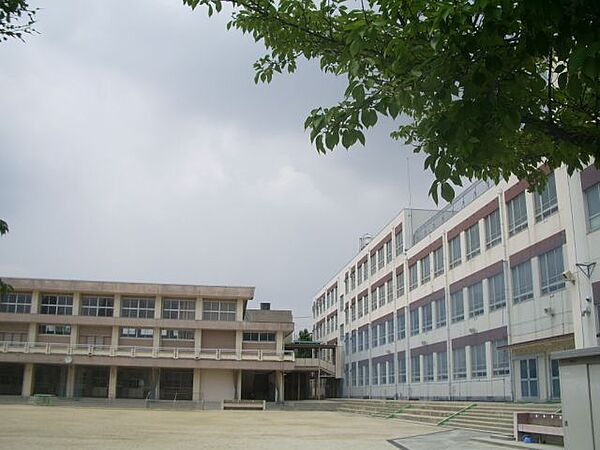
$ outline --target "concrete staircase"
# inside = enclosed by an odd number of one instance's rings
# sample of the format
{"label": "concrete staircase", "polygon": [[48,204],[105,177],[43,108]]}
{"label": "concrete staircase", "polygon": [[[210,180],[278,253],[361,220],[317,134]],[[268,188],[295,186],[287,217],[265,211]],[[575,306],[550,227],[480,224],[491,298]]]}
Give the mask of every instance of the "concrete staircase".
{"label": "concrete staircase", "polygon": [[408,403],[409,405],[390,418],[398,419],[402,420],[436,425],[451,416],[458,413],[471,405],[471,403],[455,402],[435,402],[416,401]]}
{"label": "concrete staircase", "polygon": [[513,413],[521,411],[531,411],[553,413],[560,409],[560,404],[518,403],[510,403],[478,402],[472,407],[450,418],[442,424],[445,426],[480,431],[501,435],[513,435]]}
{"label": "concrete staircase", "polygon": [[338,411],[364,415],[374,417],[386,418],[396,413],[408,404],[408,401],[384,400],[366,400],[355,399],[351,400],[338,400],[339,404]]}

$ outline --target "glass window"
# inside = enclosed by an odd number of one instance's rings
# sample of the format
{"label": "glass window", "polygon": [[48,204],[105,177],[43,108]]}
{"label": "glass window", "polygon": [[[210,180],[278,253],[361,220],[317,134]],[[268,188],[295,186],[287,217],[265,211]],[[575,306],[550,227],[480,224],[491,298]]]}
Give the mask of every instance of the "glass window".
{"label": "glass window", "polygon": [[416,263],[409,267],[409,290],[411,290],[415,289],[418,285],[418,272],[417,265]]}
{"label": "glass window", "polygon": [[432,310],[432,303],[426,303],[428,304],[421,306],[422,312],[423,330],[421,331],[426,332],[432,330],[433,325]]}
{"label": "glass window", "polygon": [[543,295],[563,289],[566,286],[562,274],[564,272],[563,255],[562,245],[539,256],[540,279],[541,287],[541,294]]}
{"label": "glass window", "polygon": [[384,306],[386,302],[385,289],[385,285],[381,285],[383,286],[378,287],[377,291],[378,291],[379,306]]}
{"label": "glass window", "polygon": [[396,293],[398,298],[404,295],[405,291],[404,278],[404,273],[402,270],[402,272],[396,274]]}
{"label": "glass window", "polygon": [[430,255],[426,256],[420,260],[421,266],[421,284],[422,284],[430,280],[430,274],[431,276],[430,267]]}
{"label": "glass window", "polygon": [[28,293],[8,292],[0,298],[0,312],[5,313],[31,313],[32,294]]}
{"label": "glass window", "polygon": [[493,376],[501,376],[506,375],[510,373],[510,362],[509,353],[507,347],[508,343],[507,339],[500,339],[492,342],[493,371]]}
{"label": "glass window", "polygon": [[38,327],[39,334],[48,335],[71,335],[71,325],[60,325],[40,324]]}
{"label": "glass window", "polygon": [[386,322],[387,324],[387,341],[388,343],[392,343],[394,340],[394,334],[395,336],[394,329],[394,323],[393,319],[391,319]]}
{"label": "glass window", "polygon": [[484,309],[483,290],[482,281],[468,287],[469,316],[470,317],[474,317],[484,314]]}
{"label": "glass window", "polygon": [[394,384],[395,382],[395,373],[394,360],[392,359],[387,362],[388,376],[388,383],[390,384]]}
{"label": "glass window", "polygon": [[399,383],[406,383],[407,379],[406,366],[406,361],[405,354],[403,353],[399,353],[398,356],[398,363],[399,379]]}
{"label": "glass window", "polygon": [[434,370],[433,357],[433,353],[429,353],[431,354],[424,355],[423,358],[424,373],[424,377],[423,381],[425,382],[434,381]]}
{"label": "glass window", "polygon": [[464,302],[463,293],[462,289],[451,294],[451,311],[452,315],[451,318],[451,322],[454,323],[464,320]]}
{"label": "glass window", "polygon": [[71,315],[72,313],[73,295],[51,294],[43,294],[41,301],[41,308],[40,310],[41,314],[58,315]]}
{"label": "glass window", "polygon": [[376,310],[378,308],[377,297],[377,290],[375,287],[371,292],[371,307],[372,311]]}
{"label": "glass window", "polygon": [[501,231],[500,214],[498,209],[493,212],[485,217],[484,223],[485,227],[485,236],[486,248],[490,248],[500,243],[501,241]]}
{"label": "glass window", "polygon": [[419,334],[419,312],[418,308],[410,311],[410,332],[411,336],[413,336]]}
{"label": "glass window", "polygon": [[466,254],[467,260],[469,260],[476,256],[480,254],[480,244],[479,223],[477,223],[466,230],[465,234],[466,240]]}
{"label": "glass window", "polygon": [[452,353],[453,361],[453,379],[466,379],[467,372],[466,363],[466,352],[464,347],[462,348],[453,349]]}
{"label": "glass window", "polygon": [[537,358],[532,358],[519,361],[520,362],[521,394],[523,398],[538,398],[538,392]]}
{"label": "glass window", "polygon": [[371,340],[372,344],[372,348],[374,348],[378,346],[378,328],[377,324],[373,324],[371,327],[371,335],[372,339]]}
{"label": "glass window", "polygon": [[204,300],[203,305],[203,320],[228,321],[236,321],[236,310],[237,306],[236,302],[228,301],[218,301]]}
{"label": "glass window", "polygon": [[556,399],[560,399],[561,397],[560,383],[559,362],[558,360],[551,360],[551,394],[552,398]]}
{"label": "glass window", "polygon": [[509,228],[509,235],[511,236],[527,228],[528,227],[526,201],[525,193],[524,191],[507,203]]}
{"label": "glass window", "polygon": [[436,321],[436,327],[438,328],[446,326],[447,321],[446,314],[446,309],[445,298],[442,298],[435,301]]}
{"label": "glass window", "polygon": [[140,318],[154,318],[155,298],[143,298],[127,297],[122,299],[121,312],[121,317]]}
{"label": "glass window", "polygon": [[403,237],[402,231],[401,231],[395,234],[396,253],[396,257],[402,254],[404,250]]}
{"label": "glass window", "polygon": [[443,247],[440,247],[433,252],[434,264],[434,277],[436,277],[444,273],[444,262]]}
{"label": "glass window", "polygon": [[379,368],[377,363],[373,362],[372,365],[372,384],[374,385],[378,385],[379,383],[379,375],[378,370]]}
{"label": "glass window", "polygon": [[460,234],[453,239],[448,242],[449,250],[449,268],[451,269],[460,265],[462,261],[461,256],[461,247]]}
{"label": "glass window", "polygon": [[558,211],[558,205],[554,171],[547,178],[546,183],[541,193],[537,192],[534,193],[535,213],[536,223],[550,216]]}
{"label": "glass window", "polygon": [[404,308],[403,310],[398,312],[397,314],[398,332],[398,340],[403,340],[406,336],[406,316]]}
{"label": "glass window", "polygon": [[587,210],[588,218],[587,216],[589,230],[592,231],[596,230],[600,228],[600,182],[585,191],[585,195]]}
{"label": "glass window", "polygon": [[113,308],[114,298],[109,296],[90,296],[86,295],[81,297],[81,315],[84,316],[107,317],[113,317]]}
{"label": "glass window", "polygon": [[381,247],[377,252],[377,261],[378,269],[382,269],[384,266],[385,262],[384,255],[384,251],[385,251],[383,247]]}
{"label": "glass window", "polygon": [[437,353],[437,381],[443,381],[448,379],[448,372],[447,355],[447,351]]}
{"label": "glass window", "polygon": [[502,272],[488,279],[489,307],[491,311],[501,308],[505,307],[506,303],[505,294],[504,273]]}
{"label": "glass window", "polygon": [[416,383],[417,383],[421,382],[420,371],[420,356],[418,355],[411,355],[411,382]]}
{"label": "glass window", "polygon": [[394,297],[393,296],[393,283],[391,279],[385,283],[386,290],[387,300],[388,303],[392,302]]}
{"label": "glass window", "polygon": [[389,264],[392,260],[392,241],[391,239],[385,243],[386,260],[386,264]]}
{"label": "glass window", "polygon": [[388,322],[384,322],[379,324],[379,345],[385,345],[386,343],[386,323]]}
{"label": "glass window", "polygon": [[485,342],[477,345],[471,346],[471,366],[472,364],[471,377],[474,378],[481,378],[487,376],[486,364],[486,355]]}
{"label": "glass window", "polygon": [[[194,341],[194,330],[184,329],[161,329],[161,337],[164,339],[177,340]],[[262,342],[275,341],[275,333],[243,333],[243,341],[249,340],[258,341]],[[272,335],[272,339],[270,339],[270,335]],[[254,338],[252,339],[246,339],[248,338]]]}
{"label": "glass window", "polygon": [[358,266],[357,271],[357,281],[359,286],[362,284],[363,280],[362,269],[363,271],[363,266],[362,264]]}
{"label": "glass window", "polygon": [[357,343],[356,330],[353,330],[351,333],[351,343],[352,353],[356,353],[357,349]]}
{"label": "glass window", "polygon": [[385,361],[383,362],[379,362],[379,366],[380,382],[381,385],[386,385],[387,383],[387,378],[386,363]]}
{"label": "glass window", "polygon": [[531,260],[529,260],[516,266],[511,269],[512,276],[513,298],[513,303],[519,303],[529,299],[533,298],[533,284],[532,277]]}
{"label": "glass window", "polygon": [[371,275],[373,275],[375,274],[377,270],[376,253],[372,253],[370,256]]}
{"label": "glass window", "polygon": [[356,273],[354,269],[351,271],[350,278],[350,289],[353,290],[355,289],[356,285]]}
{"label": "glass window", "polygon": [[363,386],[364,382],[364,376],[363,367],[360,365],[358,365],[358,386]]}
{"label": "glass window", "polygon": [[368,264],[368,260],[366,260],[363,265],[364,265],[363,274],[363,281],[367,281],[368,277],[368,269],[369,265]]}

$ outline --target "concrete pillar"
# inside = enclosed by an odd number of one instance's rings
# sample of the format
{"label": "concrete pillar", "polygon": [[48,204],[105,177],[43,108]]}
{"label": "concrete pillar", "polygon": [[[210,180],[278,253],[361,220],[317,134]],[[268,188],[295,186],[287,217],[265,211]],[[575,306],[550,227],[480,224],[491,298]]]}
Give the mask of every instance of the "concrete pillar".
{"label": "concrete pillar", "polygon": [[109,376],[108,397],[108,399],[113,400],[116,398],[117,384],[117,368],[116,366],[112,366],[110,367]]}
{"label": "concrete pillar", "polygon": [[39,313],[40,296],[40,292],[38,291],[33,291],[32,294],[32,300],[30,313],[35,314]]}
{"label": "concrete pillar", "polygon": [[486,343],[485,341],[486,364],[486,369],[487,377],[488,379],[492,379],[493,375],[493,362],[492,343],[491,341],[487,341]]}
{"label": "concrete pillar", "polygon": [[157,327],[153,329],[153,348],[154,350],[158,350],[160,347],[160,339],[161,329],[158,327]]}
{"label": "concrete pillar", "polygon": [[241,400],[242,396],[242,370],[238,370],[237,372],[236,389],[236,398],[237,400]]}
{"label": "concrete pillar", "polygon": [[73,295],[73,301],[72,314],[73,316],[77,316],[81,313],[80,312],[81,295],[79,292],[75,292]]}
{"label": "concrete pillar", "polygon": [[121,315],[121,295],[119,294],[115,294],[114,298],[113,311],[113,317],[120,317]]}
{"label": "concrete pillar", "polygon": [[36,323],[29,323],[28,326],[28,342],[35,342],[37,337],[37,330],[38,324]]}
{"label": "concrete pillar", "polygon": [[284,375],[283,371],[276,371],[275,373],[276,395],[276,402],[284,402]]}
{"label": "concrete pillar", "polygon": [[197,351],[201,350],[202,344],[202,329],[195,329],[194,332],[194,344],[195,348]]}
{"label": "concrete pillar", "polygon": [[284,348],[283,341],[283,331],[277,331],[276,334],[276,351],[279,352],[283,352]]}
{"label": "concrete pillar", "polygon": [[471,379],[471,371],[472,363],[471,350],[471,346],[466,346],[465,349],[466,370],[466,379],[469,380]]}
{"label": "concrete pillar", "polygon": [[153,368],[152,370],[152,374],[154,385],[154,398],[158,400],[159,398],[160,400],[160,368]]}
{"label": "concrete pillar", "polygon": [[241,330],[236,330],[236,337],[235,346],[236,354],[241,358],[242,349],[243,335],[243,331]]}
{"label": "concrete pillar", "polygon": [[155,315],[155,319],[161,319],[162,317],[162,297],[157,295],[155,299],[155,312],[154,310]]}
{"label": "concrete pillar", "polygon": [[67,398],[73,398],[74,394],[75,386],[75,365],[71,364],[67,366],[66,395]]}
{"label": "concrete pillar", "polygon": [[195,320],[202,320],[203,308],[203,300],[201,297],[197,297],[196,301],[195,316]]}
{"label": "concrete pillar", "polygon": [[22,391],[21,395],[24,397],[30,397],[33,391],[34,373],[34,363],[26,363],[24,366],[23,378]]}
{"label": "concrete pillar", "polygon": [[72,346],[76,346],[78,343],[79,326],[74,324],[72,326],[71,324],[70,344]]}
{"label": "concrete pillar", "polygon": [[192,400],[194,401],[200,401],[201,399],[201,372],[199,368],[194,368],[193,371],[193,377]]}
{"label": "concrete pillar", "polygon": [[119,326],[113,326],[112,329],[111,342],[111,346],[116,348],[119,344],[120,328]]}
{"label": "concrete pillar", "polygon": [[242,299],[238,299],[236,306],[237,306],[236,311],[236,320],[238,321],[242,321],[243,319],[244,300]]}

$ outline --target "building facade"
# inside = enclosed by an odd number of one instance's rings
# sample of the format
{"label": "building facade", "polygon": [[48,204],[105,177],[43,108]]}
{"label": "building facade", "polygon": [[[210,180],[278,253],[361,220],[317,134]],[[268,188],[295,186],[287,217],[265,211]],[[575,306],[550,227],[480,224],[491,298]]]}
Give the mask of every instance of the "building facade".
{"label": "building facade", "polygon": [[553,351],[597,346],[600,320],[600,269],[593,270],[600,255],[600,172],[591,166],[570,176],[564,168],[548,172],[548,182],[542,193],[528,191],[526,181],[511,180],[497,184],[478,182],[470,186],[450,204],[440,210],[404,209],[360,250],[313,298],[313,331],[316,339],[330,343],[336,342],[344,349],[344,395],[355,397],[515,400],[520,401],[551,401],[560,399],[559,366],[550,356]]}
{"label": "building facade", "polygon": [[208,403],[231,399],[263,399],[269,401],[283,401],[284,372],[294,367],[294,353],[284,351],[284,341],[293,331],[292,312],[270,310],[269,304],[261,304],[261,309],[247,309],[248,302],[254,297],[254,287],[230,287],[4,278],[14,290],[0,299],[0,394],[29,396],[37,394],[52,394],[63,397],[76,397],[178,400],[202,401]]}

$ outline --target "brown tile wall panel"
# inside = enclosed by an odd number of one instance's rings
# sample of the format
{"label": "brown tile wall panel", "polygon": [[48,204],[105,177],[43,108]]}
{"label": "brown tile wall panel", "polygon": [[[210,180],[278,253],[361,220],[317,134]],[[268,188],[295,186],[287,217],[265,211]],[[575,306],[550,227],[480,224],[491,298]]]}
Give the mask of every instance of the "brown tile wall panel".
{"label": "brown tile wall panel", "polygon": [[403,226],[403,224],[401,223],[395,227],[394,232],[396,234],[398,234],[401,230],[402,232]]}
{"label": "brown tile wall panel", "polygon": [[495,198],[462,222],[450,230],[447,234],[447,239],[450,240],[458,236],[461,232],[466,230],[493,212],[498,209],[498,198]]}
{"label": "brown tile wall panel", "polygon": [[153,338],[135,338],[119,337],[119,346],[126,346],[149,347],[153,347]]}
{"label": "brown tile wall panel", "polygon": [[390,233],[380,240],[378,244],[372,249],[370,253],[371,253],[372,256],[375,253],[384,246],[384,244],[392,239],[392,234],[390,231]]}
{"label": "brown tile wall panel", "polygon": [[442,246],[442,239],[441,237],[436,240],[418,252],[413,256],[408,259],[408,265],[411,266],[419,260],[436,250]]}
{"label": "brown tile wall panel", "polygon": [[503,261],[499,261],[464,278],[455,282],[450,285],[450,293],[453,293],[461,289],[472,285],[487,278],[494,276],[503,271]]}
{"label": "brown tile wall panel", "polygon": [[207,330],[202,330],[202,348],[207,349],[236,349],[236,331]]}
{"label": "brown tile wall panel", "polygon": [[357,364],[359,368],[365,366],[369,367],[369,360],[367,359],[363,360],[358,361],[358,364]]}
{"label": "brown tile wall panel", "polygon": [[51,343],[56,343],[69,344],[70,342],[70,336],[54,335],[38,335],[36,341],[36,342]]}
{"label": "brown tile wall panel", "polygon": [[337,286],[337,282],[333,283],[327,290],[327,292],[330,292],[334,290]]}
{"label": "brown tile wall panel", "polygon": [[394,354],[392,353],[388,354],[387,354],[375,357],[372,358],[372,363],[374,364],[378,364],[384,362],[393,361],[394,359]]}
{"label": "brown tile wall panel", "polygon": [[537,256],[561,246],[566,243],[566,234],[564,230],[561,231],[526,248],[510,256],[510,266],[511,268]]}
{"label": "brown tile wall panel", "polygon": [[334,338],[327,342],[328,345],[335,345],[333,344],[337,345],[337,338]]}
{"label": "brown tile wall panel", "polygon": [[112,336],[112,327],[91,326],[81,325],[79,328],[79,334],[89,336]]}
{"label": "brown tile wall panel", "polygon": [[0,323],[0,332],[11,332],[26,333],[28,332],[29,324],[26,322],[4,322]]}
{"label": "brown tile wall panel", "polygon": [[404,358],[405,360],[406,356],[406,352],[404,351],[399,351],[397,354],[397,358],[400,359]]}
{"label": "brown tile wall panel", "polygon": [[185,340],[167,339],[162,339],[161,337],[160,346],[160,347],[165,348],[194,348],[195,344],[194,341]]}
{"label": "brown tile wall panel", "polygon": [[[242,345],[242,349],[245,350],[276,350],[276,343],[274,342],[243,342]],[[192,346],[193,348],[193,344],[192,342]]]}
{"label": "brown tile wall panel", "polygon": [[372,321],[371,325],[377,325],[381,323],[385,322],[389,320],[392,320],[394,316],[394,312],[385,315]]}
{"label": "brown tile wall panel", "polygon": [[415,356],[426,355],[433,353],[443,352],[447,351],[447,341],[439,341],[441,342],[434,343],[411,349],[411,356]]}
{"label": "brown tile wall panel", "polygon": [[393,272],[389,272],[389,273],[382,277],[370,287],[372,291],[377,288],[385,284],[386,282],[391,280]]}
{"label": "brown tile wall panel", "polygon": [[432,302],[433,301],[444,297],[444,287],[438,290],[414,301],[409,304],[409,307],[411,311]]}
{"label": "brown tile wall panel", "polygon": [[582,171],[580,175],[581,179],[581,186],[584,191],[588,189],[594,185],[600,182],[600,171],[594,165],[590,165]]}
{"label": "brown tile wall panel", "polygon": [[592,286],[593,290],[594,304],[599,305],[600,303],[600,282],[594,282]]}
{"label": "brown tile wall panel", "polygon": [[366,254],[355,264],[358,266],[359,266],[365,263],[368,259],[368,254]]}
{"label": "brown tile wall panel", "polygon": [[469,335],[456,338],[452,340],[452,349],[462,348],[466,346],[470,346],[479,344],[488,341],[492,341],[507,338],[507,327],[503,326],[495,329],[493,329],[478,333],[474,333]]}
{"label": "brown tile wall panel", "polygon": [[365,297],[363,296],[368,296],[368,292],[369,290],[370,289],[366,288],[357,295],[358,298]]}
{"label": "brown tile wall panel", "polygon": [[505,203],[507,203],[516,197],[523,192],[528,189],[529,185],[528,180],[521,180],[506,190],[504,194]]}
{"label": "brown tile wall panel", "polygon": [[404,265],[402,264],[395,269],[396,274],[402,273],[404,270]]}
{"label": "brown tile wall panel", "polygon": [[359,332],[361,332],[365,330],[368,330],[369,326],[369,324],[366,324],[361,326],[358,329]]}

